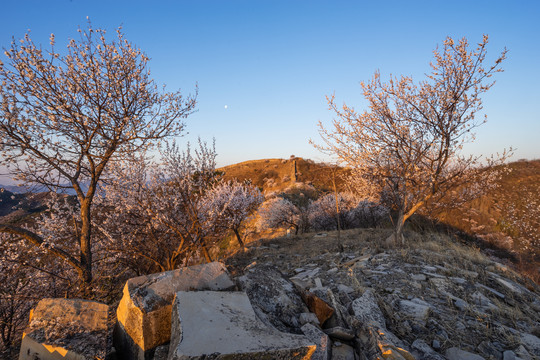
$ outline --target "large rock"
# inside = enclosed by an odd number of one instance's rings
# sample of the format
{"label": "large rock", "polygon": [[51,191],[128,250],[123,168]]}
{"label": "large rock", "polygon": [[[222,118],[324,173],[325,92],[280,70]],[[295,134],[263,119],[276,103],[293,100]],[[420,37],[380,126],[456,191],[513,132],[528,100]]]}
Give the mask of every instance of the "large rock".
{"label": "large rock", "polygon": [[327,335],[320,329],[316,326],[310,323],[303,325],[301,329],[305,336],[311,341],[315,343],[317,347],[310,360],[326,360],[330,359],[331,342],[328,335]]}
{"label": "large rock", "polygon": [[166,272],[133,278],[127,281],[123,291],[123,296],[117,310],[117,325],[115,331],[115,345],[121,358],[143,360],[147,358],[151,358],[156,347],[170,341],[171,329],[171,315],[172,305],[176,292],[192,290],[228,290],[234,287],[234,283],[232,282],[224,265],[218,262],[214,262]]}
{"label": "large rock", "polygon": [[282,273],[273,266],[265,265],[251,268],[245,275],[238,278],[237,280],[241,289],[246,292],[252,304],[256,314],[265,323],[272,326],[281,331],[301,334],[301,324],[299,321],[299,314],[309,312],[301,297],[299,292],[291,281],[284,277]]}
{"label": "large rock", "polygon": [[176,294],[172,315],[172,333],[168,360],[206,359],[310,359],[317,346],[303,336],[279,332],[278,330],[263,323],[256,315],[245,292],[216,292],[212,291],[186,292],[181,291]]}
{"label": "large rock", "polygon": [[353,301],[351,306],[355,317],[355,321],[353,325],[357,333],[364,356],[368,359],[379,359],[383,358],[387,360],[412,360],[416,359],[406,350],[402,341],[386,328],[385,320],[384,316],[377,303],[377,301],[372,291],[368,288],[361,297]]}
{"label": "large rock", "polygon": [[19,359],[22,360],[104,360],[109,351],[108,334],[108,306],[97,302],[77,299],[42,299],[31,313],[29,326],[24,330]]}

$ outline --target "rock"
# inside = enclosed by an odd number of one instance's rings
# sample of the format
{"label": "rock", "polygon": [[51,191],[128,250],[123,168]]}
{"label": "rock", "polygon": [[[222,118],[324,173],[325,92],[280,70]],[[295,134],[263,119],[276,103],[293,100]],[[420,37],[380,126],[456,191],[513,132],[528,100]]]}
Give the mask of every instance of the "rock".
{"label": "rock", "polygon": [[416,281],[426,281],[427,278],[426,275],[422,274],[411,274],[411,278]]}
{"label": "rock", "polygon": [[236,279],[241,289],[246,292],[253,306],[255,312],[260,319],[268,325],[272,326],[281,331],[295,333],[301,333],[299,320],[298,318],[299,314],[309,312],[301,297],[299,292],[291,281],[284,277],[283,274],[274,267],[269,265],[263,265],[251,269],[252,271]]}
{"label": "rock", "polygon": [[368,288],[361,297],[353,301],[351,306],[354,314],[359,321],[365,326],[370,326],[377,327],[382,329],[386,329],[386,324],[384,316],[381,311],[374,296],[372,291]]}
{"label": "rock", "polygon": [[445,360],[445,358],[432,349],[426,342],[420,339],[416,339],[411,346],[411,347],[416,350],[420,353],[420,354],[421,355],[416,357],[423,360]]}
{"label": "rock", "polygon": [[490,300],[480,292],[476,291],[471,296],[472,300],[478,305],[485,308],[490,310],[494,310],[498,307]]}
{"label": "rock", "polygon": [[354,289],[348,286],[342,284],[338,284],[337,287],[338,291],[342,292],[346,294],[350,294],[354,293]]}
{"label": "rock", "polygon": [[33,360],[37,359],[48,360],[61,359],[65,360],[98,359],[104,360],[110,350],[108,339],[109,330],[108,325],[108,306],[97,302],[77,299],[42,299],[31,313],[29,324],[24,332],[19,356],[19,360]]}
{"label": "rock", "polygon": [[448,359],[449,360],[485,360],[482,356],[465,351],[455,347],[453,347],[446,350],[445,355]]}
{"label": "rock", "polygon": [[505,295],[492,288],[486,286],[482,284],[477,284],[479,283],[475,284],[476,287],[484,289],[495,295],[501,299],[505,299]]}
{"label": "rock", "polygon": [[540,338],[534,335],[526,333],[522,333],[520,336],[521,342],[523,346],[527,349],[528,353],[538,357],[540,357]]}
{"label": "rock", "polygon": [[441,345],[439,340],[435,339],[432,341],[432,345],[433,349],[438,350],[441,348]]}
{"label": "rock", "polygon": [[477,346],[477,350],[484,356],[489,359],[503,360],[503,353],[496,348],[494,344],[489,341],[483,341]]}
{"label": "rock", "polygon": [[430,305],[426,302],[422,300],[417,298],[413,298],[412,300],[400,300],[400,309],[404,314],[413,318],[419,322],[423,324],[426,322],[430,312]]}
{"label": "rock", "polygon": [[172,333],[168,360],[207,359],[260,359],[264,358],[281,359],[309,359],[316,350],[316,346],[304,336],[285,333],[280,332],[274,328],[265,324],[257,317],[246,293],[242,292],[221,292],[209,291],[189,292],[181,291],[177,293],[172,312]]}
{"label": "rock", "polygon": [[522,344],[515,349],[514,350],[517,355],[521,359],[527,360],[531,360],[532,358],[528,351],[527,350]]}
{"label": "rock", "polygon": [[167,360],[168,356],[169,348],[169,343],[166,344],[158,346],[155,350],[154,355],[152,360]]}
{"label": "rock", "polygon": [[334,309],[323,300],[314,294],[306,291],[301,292],[301,296],[304,302],[307,306],[310,312],[314,313],[317,317],[321,326],[334,314]]}
{"label": "rock", "polygon": [[334,328],[325,329],[324,332],[325,333],[333,339],[343,340],[344,341],[348,341],[354,339],[355,335],[355,334],[352,330],[341,327],[332,327]]}
{"label": "rock", "polygon": [[175,293],[182,290],[228,290],[235,286],[231,280],[224,265],[216,262],[160,273],[133,278],[127,281],[123,291],[123,296],[117,309],[117,322],[114,335],[115,346],[123,358],[142,360],[151,355],[156,347],[169,342],[171,327],[171,311]]}
{"label": "rock", "polygon": [[313,325],[308,323],[301,327],[302,332],[303,332],[307,339],[315,343],[317,347],[310,360],[326,360],[330,359],[331,342],[328,336],[322,331],[317,327]]}
{"label": "rock", "polygon": [[299,321],[301,325],[306,325],[304,324],[310,323],[316,325],[320,325],[320,323],[316,315],[316,314],[309,312],[307,313],[301,313],[299,316]]}
{"label": "rock", "polygon": [[338,300],[334,294],[331,289],[323,287],[317,287],[309,290],[323,300],[334,310],[332,316],[322,324],[327,328],[339,326],[344,327],[348,327],[346,319],[348,313],[346,309]]}
{"label": "rock", "polygon": [[331,359],[334,360],[356,360],[356,354],[355,356],[354,348],[348,345],[344,344],[334,344],[332,347],[332,354]]}
{"label": "rock", "polygon": [[503,360],[516,360],[518,359],[516,355],[513,351],[509,350],[503,352]]}
{"label": "rock", "polygon": [[402,341],[391,332],[386,329],[385,319],[377,303],[377,301],[371,289],[367,289],[361,297],[353,301],[351,307],[355,317],[355,321],[353,325],[357,333],[359,340],[359,347],[362,348],[364,356],[369,359],[383,358],[387,360],[414,360],[414,356],[407,351]]}
{"label": "rock", "polygon": [[467,309],[469,305],[467,302],[461,299],[457,298],[454,302],[455,307],[462,311],[468,310]]}

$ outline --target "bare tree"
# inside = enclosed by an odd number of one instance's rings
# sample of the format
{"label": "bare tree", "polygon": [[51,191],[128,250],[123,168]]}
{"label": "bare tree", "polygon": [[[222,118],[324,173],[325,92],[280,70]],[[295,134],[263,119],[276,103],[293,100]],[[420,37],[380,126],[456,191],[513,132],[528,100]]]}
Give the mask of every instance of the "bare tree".
{"label": "bare tree", "polygon": [[487,159],[487,166],[481,166],[481,156],[465,156],[461,154],[464,144],[474,140],[473,130],[487,120],[478,121],[474,115],[482,109],[481,95],[493,86],[490,76],[501,71],[499,64],[506,58],[506,48],[491,67],[483,67],[489,37],[485,36],[474,50],[469,50],[469,44],[465,38],[456,42],[451,38],[446,39],[441,50],[434,50],[434,61],[430,64],[432,69],[426,80],[415,84],[411,77],[391,78],[388,83],[382,83],[378,71],[370,82],[361,84],[364,96],[369,103],[369,111],[359,113],[349,106],[338,107],[333,96],[327,98],[331,110],[335,111],[337,117],[329,130],[319,121],[319,131],[325,145],[314,145],[319,149],[336,156],[353,169],[356,180],[363,195],[377,195],[387,200],[396,213],[393,241],[403,240],[402,232],[405,221],[426,203],[441,201],[453,191],[472,193],[470,185],[482,179],[488,184],[488,169],[508,157],[506,152],[497,159]]}
{"label": "bare tree", "polygon": [[5,51],[7,64],[0,63],[0,155],[16,179],[28,184],[44,186],[54,191],[74,189],[80,206],[80,222],[74,224],[76,236],[72,241],[79,246],[80,254],[78,258],[50,243],[45,244],[42,238],[31,231],[8,225],[0,225],[0,231],[15,234],[65,260],[77,270],[80,279],[87,284],[92,281],[92,234],[91,207],[99,183],[108,166],[125,155],[147,148],[163,138],[179,134],[184,128],[183,119],[193,112],[196,104],[196,95],[185,98],[178,92],[168,92],[159,89],[150,76],[148,65],[149,58],[140,50],[126,40],[120,28],[114,41],[106,41],[104,29],[93,29],[89,22],[87,30],[79,29],[80,40],[69,40],[66,55],[56,52],[54,34],[50,38],[51,49],[43,50],[30,39],[28,32],[19,44],[13,39],[10,49]]}

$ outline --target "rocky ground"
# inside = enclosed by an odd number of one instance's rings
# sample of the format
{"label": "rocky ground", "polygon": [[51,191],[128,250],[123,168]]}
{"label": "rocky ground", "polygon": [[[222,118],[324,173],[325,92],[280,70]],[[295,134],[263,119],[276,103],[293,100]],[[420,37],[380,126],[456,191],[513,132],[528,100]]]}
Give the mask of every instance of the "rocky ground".
{"label": "rocky ground", "polygon": [[458,243],[444,235],[406,233],[406,244],[402,246],[383,246],[383,241],[388,235],[388,230],[376,229],[342,231],[339,240],[336,232],[262,240],[250,244],[244,252],[238,252],[226,260],[231,275],[236,278],[240,288],[248,294],[258,316],[280,330],[295,333],[315,332],[317,338],[321,329],[330,336],[326,352],[317,354],[314,358],[335,359],[389,358],[446,359],[540,359],[540,289],[536,284],[520,276],[498,260],[486,257],[477,249]]}

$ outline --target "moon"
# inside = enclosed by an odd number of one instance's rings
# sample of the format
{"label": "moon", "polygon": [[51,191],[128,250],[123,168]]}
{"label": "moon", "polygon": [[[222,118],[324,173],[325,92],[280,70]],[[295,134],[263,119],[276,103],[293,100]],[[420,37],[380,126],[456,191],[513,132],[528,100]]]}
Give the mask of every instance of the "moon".
{"label": "moon", "polygon": [[228,109],[228,105],[226,105],[225,104],[224,109]]}

